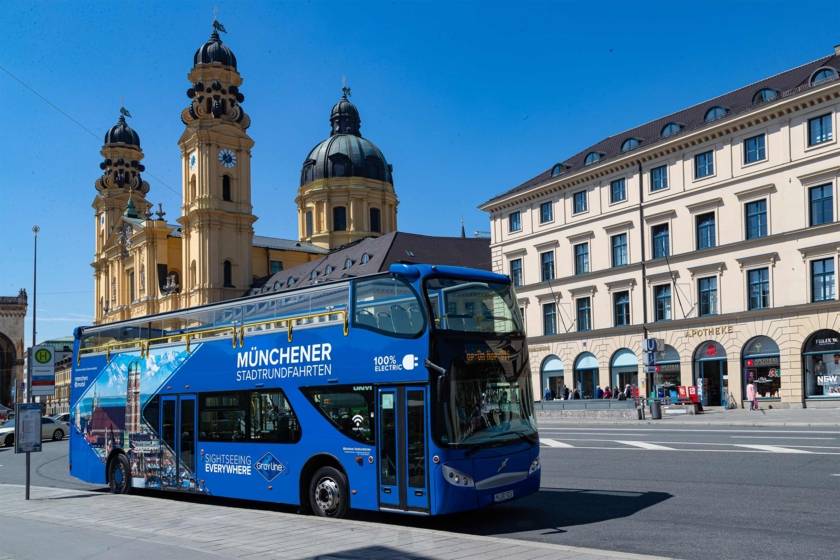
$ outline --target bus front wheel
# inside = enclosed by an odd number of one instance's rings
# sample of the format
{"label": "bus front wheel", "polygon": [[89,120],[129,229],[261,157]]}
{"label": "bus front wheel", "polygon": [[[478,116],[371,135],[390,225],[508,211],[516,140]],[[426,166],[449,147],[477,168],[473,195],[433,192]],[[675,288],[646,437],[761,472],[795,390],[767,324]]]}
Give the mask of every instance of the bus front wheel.
{"label": "bus front wheel", "polygon": [[348,492],[348,485],[346,477],[341,471],[333,467],[326,466],[317,470],[310,482],[309,489],[309,498],[311,510],[318,516],[340,518],[345,517],[349,509]]}
{"label": "bus front wheel", "polygon": [[109,487],[111,492],[117,494],[122,494],[130,492],[130,467],[128,459],[124,454],[120,453],[113,458],[110,464],[109,481]]}

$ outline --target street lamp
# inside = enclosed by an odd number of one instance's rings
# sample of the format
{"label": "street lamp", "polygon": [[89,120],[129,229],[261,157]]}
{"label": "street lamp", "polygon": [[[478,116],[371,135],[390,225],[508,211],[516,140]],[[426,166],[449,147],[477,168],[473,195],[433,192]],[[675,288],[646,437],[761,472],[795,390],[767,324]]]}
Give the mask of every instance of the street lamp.
{"label": "street lamp", "polygon": [[[33,301],[32,308],[33,312],[32,323],[32,338],[31,347],[34,348],[36,341],[37,293],[37,247],[38,235],[40,231],[40,227],[36,224],[32,228],[34,239],[33,272]],[[29,366],[27,369],[27,402],[30,403],[34,402],[32,392],[31,363],[32,357],[30,352]]]}

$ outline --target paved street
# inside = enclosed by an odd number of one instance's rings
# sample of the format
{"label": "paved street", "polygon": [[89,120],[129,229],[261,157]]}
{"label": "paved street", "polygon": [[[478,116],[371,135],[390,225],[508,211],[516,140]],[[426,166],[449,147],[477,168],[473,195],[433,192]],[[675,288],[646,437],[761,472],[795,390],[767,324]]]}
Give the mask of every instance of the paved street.
{"label": "paved street", "polygon": [[[488,536],[533,542],[683,558],[828,558],[836,554],[836,538],[840,523],[836,512],[840,494],[840,429],[783,427],[766,428],[690,426],[679,424],[576,425],[541,419],[543,484],[541,493],[521,501],[465,515],[433,519],[357,513],[354,520],[377,530],[383,522],[404,527],[419,527],[458,534]],[[77,488],[88,487],[66,477],[66,442],[45,442],[42,455],[35,455],[33,484]],[[0,454],[0,482],[22,483],[22,457],[3,449]],[[236,503],[272,515],[285,515],[291,509]],[[181,499],[157,501],[181,504]]]}

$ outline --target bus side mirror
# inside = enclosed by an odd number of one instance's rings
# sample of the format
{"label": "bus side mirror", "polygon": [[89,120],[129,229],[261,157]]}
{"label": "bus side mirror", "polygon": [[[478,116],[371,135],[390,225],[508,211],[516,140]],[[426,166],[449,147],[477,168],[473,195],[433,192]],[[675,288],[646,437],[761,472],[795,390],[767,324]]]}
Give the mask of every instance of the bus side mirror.
{"label": "bus side mirror", "polygon": [[427,358],[424,363],[427,368],[437,372],[439,374],[436,385],[436,394],[438,401],[442,402],[444,399],[444,389],[447,378],[447,373],[446,369],[432,362]]}

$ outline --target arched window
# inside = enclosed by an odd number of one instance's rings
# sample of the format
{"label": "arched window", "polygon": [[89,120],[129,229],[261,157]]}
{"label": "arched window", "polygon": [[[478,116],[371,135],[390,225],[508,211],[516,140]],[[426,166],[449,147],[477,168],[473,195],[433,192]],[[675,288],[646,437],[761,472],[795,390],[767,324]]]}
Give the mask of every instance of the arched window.
{"label": "arched window", "polygon": [[589,152],[586,156],[584,161],[584,165],[590,165],[595,163],[601,159],[601,154],[597,152]]}
{"label": "arched window", "polygon": [[232,280],[232,264],[229,260],[225,260],[223,264],[223,283],[224,287],[233,287]]}
{"label": "arched window", "polygon": [[638,147],[640,143],[639,139],[631,137],[626,139],[622,144],[620,149],[622,153],[628,152]]}
{"label": "arched window", "polygon": [[382,162],[378,157],[374,156],[368,156],[366,159],[367,173],[368,177],[372,179],[380,180],[384,180],[384,168]]}
{"label": "arched window", "polygon": [[817,70],[812,76],[810,80],[811,86],[816,85],[826,81],[833,80],[837,78],[837,71],[833,68],[828,67],[824,67]]}
{"label": "arched window", "polygon": [[565,169],[565,165],[559,163],[554,165],[551,171],[551,177],[555,177],[561,175]]}
{"label": "arched window", "polygon": [[544,400],[547,395],[551,399],[560,399],[565,397],[564,393],[566,388],[564,381],[564,363],[561,358],[555,355],[550,355],[544,359],[540,368],[541,382],[541,396]]}
{"label": "arched window", "polygon": [[190,267],[190,287],[194,289],[197,285],[197,280],[196,261],[192,260]]}
{"label": "arched window", "polygon": [[342,206],[337,206],[333,208],[333,231],[347,231],[347,224],[346,207]]}
{"label": "arched window", "polygon": [[231,194],[231,179],[226,173],[222,178],[222,197],[224,201],[232,201]]}
{"label": "arched window", "polygon": [[680,132],[682,128],[680,124],[673,122],[669,122],[661,129],[660,136],[664,138],[672,136]]}
{"label": "arched window", "polygon": [[313,210],[307,210],[305,214],[305,235],[310,238],[313,234],[314,227]]}
{"label": "arched window", "polygon": [[769,88],[762,88],[755,94],[752,101],[753,105],[771,101],[777,99],[779,95],[779,91]]}
{"label": "arched window", "polygon": [[196,176],[192,175],[190,179],[190,200],[191,202],[195,201],[196,197]]}
{"label": "arched window", "polygon": [[694,351],[693,378],[694,384],[700,386],[701,403],[705,406],[726,406],[729,401],[729,385],[727,373],[727,358],[725,348],[717,341],[709,340],[700,344]]}
{"label": "arched window", "polygon": [[304,165],[302,172],[301,181],[302,184],[308,183],[314,181],[315,162],[309,159]]}
{"label": "arched window", "polygon": [[369,208],[370,228],[370,232],[381,232],[381,214],[379,208]]}
{"label": "arched window", "polygon": [[706,113],[703,120],[707,123],[717,120],[726,116],[728,112],[724,107],[718,106],[712,106]]}
{"label": "arched window", "polygon": [[578,398],[594,398],[596,395],[596,388],[598,385],[598,363],[596,357],[591,352],[583,352],[576,357],[573,370],[574,378],[574,391],[577,391]]}

